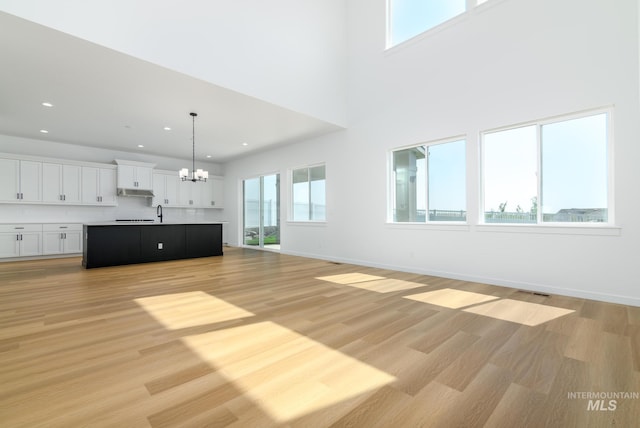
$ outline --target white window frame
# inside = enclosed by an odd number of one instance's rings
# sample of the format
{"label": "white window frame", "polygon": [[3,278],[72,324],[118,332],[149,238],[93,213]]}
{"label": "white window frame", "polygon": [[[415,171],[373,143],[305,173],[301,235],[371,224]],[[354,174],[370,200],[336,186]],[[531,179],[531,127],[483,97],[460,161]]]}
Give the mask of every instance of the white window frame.
{"label": "white window frame", "polygon": [[[327,208],[325,204],[325,220],[312,220],[314,219],[298,220],[294,219],[294,192],[293,187],[294,185],[293,174],[295,170],[305,169],[309,170],[312,168],[323,166],[325,169],[325,203],[327,200],[327,170],[326,163],[322,162],[313,164],[299,166],[291,168],[288,171],[289,184],[288,189],[289,200],[288,209],[288,223],[313,224],[321,225],[327,223]],[[311,206],[311,192],[309,188],[309,203]],[[311,183],[309,180],[309,186]]]}
{"label": "white window frame", "polygon": [[391,15],[392,3],[395,0],[387,0],[385,6],[385,50],[390,50],[396,47],[404,45],[412,41],[421,39],[427,34],[431,34],[449,26],[463,17],[465,17],[476,10],[476,9],[481,10],[485,8],[489,5],[493,5],[506,0],[484,0],[481,4],[480,0],[466,0],[465,11],[446,20],[432,27],[427,28],[414,36],[399,43],[393,44],[392,37],[392,19]]}
{"label": "white window frame", "polygon": [[[449,225],[455,229],[462,227],[467,228],[469,221],[468,196],[467,180],[468,170],[468,140],[467,135],[460,135],[436,140],[394,148],[388,152],[388,185],[387,192],[388,196],[387,203],[387,224],[398,226],[442,226],[443,229],[450,229]],[[400,151],[420,147],[424,147],[428,152],[428,147],[457,142],[461,140],[465,142],[465,212],[466,214],[465,221],[437,221],[429,220],[429,200],[428,159],[426,163],[425,196],[426,205],[425,222],[398,222],[394,220],[394,211],[396,196],[396,180],[394,160],[394,153]]]}
{"label": "white window frame", "polygon": [[[554,229],[569,229],[584,230],[588,235],[587,229],[610,229],[613,235],[619,233],[618,229],[615,225],[614,186],[614,137],[613,133],[614,111],[613,105],[599,108],[581,111],[568,114],[550,117],[492,129],[480,131],[480,169],[478,211],[479,226],[488,231],[501,231],[516,228],[525,231],[540,231],[545,228]],[[543,222],[542,195],[542,161],[541,157],[542,149],[541,130],[543,126],[597,115],[607,114],[607,221],[590,223],[586,222]],[[513,224],[509,223],[486,223],[484,210],[485,194],[484,172],[485,158],[485,148],[484,141],[487,134],[520,128],[528,126],[536,126],[537,188],[538,207],[536,223]],[[547,233],[558,233],[558,231],[550,231]]]}

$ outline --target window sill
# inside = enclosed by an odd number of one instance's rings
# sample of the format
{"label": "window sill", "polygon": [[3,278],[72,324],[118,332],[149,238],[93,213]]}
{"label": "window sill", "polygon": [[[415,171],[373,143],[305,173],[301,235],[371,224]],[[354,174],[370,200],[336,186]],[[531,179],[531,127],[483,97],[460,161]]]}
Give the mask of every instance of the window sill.
{"label": "window sill", "polygon": [[385,224],[389,227],[396,229],[419,230],[431,230],[454,231],[461,231],[463,232],[471,230],[469,224],[464,222],[431,222],[427,223],[419,222],[388,222]]}
{"label": "window sill", "polygon": [[326,227],[327,223],[326,221],[288,221],[285,223],[289,226],[303,226],[322,227]]}
{"label": "window sill", "polygon": [[475,226],[477,231],[482,232],[509,233],[553,234],[566,235],[586,235],[609,236],[621,236],[621,227],[609,225],[605,226],[599,225],[575,224],[576,225],[561,224],[545,225],[523,224],[479,224]]}

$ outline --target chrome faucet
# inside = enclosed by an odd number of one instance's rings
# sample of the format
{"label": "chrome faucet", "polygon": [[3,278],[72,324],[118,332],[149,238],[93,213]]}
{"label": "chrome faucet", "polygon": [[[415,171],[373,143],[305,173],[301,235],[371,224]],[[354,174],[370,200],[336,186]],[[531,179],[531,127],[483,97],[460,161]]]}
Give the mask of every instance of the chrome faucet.
{"label": "chrome faucet", "polygon": [[162,207],[163,206],[159,205],[157,207],[157,217],[161,218],[160,219],[160,223],[164,222],[163,221],[163,216]]}

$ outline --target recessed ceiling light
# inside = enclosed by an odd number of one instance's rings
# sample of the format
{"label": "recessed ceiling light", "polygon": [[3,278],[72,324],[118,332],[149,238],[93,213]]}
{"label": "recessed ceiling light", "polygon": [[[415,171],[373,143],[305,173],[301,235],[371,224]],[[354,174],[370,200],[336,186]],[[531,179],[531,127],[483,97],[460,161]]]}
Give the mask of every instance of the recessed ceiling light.
{"label": "recessed ceiling light", "polygon": [[42,105],[46,107],[53,107],[53,104],[49,102],[42,102]]}
{"label": "recessed ceiling light", "polygon": [[210,158],[213,156],[209,155],[206,155],[206,158]]}
{"label": "recessed ceiling light", "polygon": [[243,144],[242,142],[242,146],[248,146],[248,143],[244,142]]}
{"label": "recessed ceiling light", "polygon": [[41,133],[47,134],[49,131],[44,129],[41,129],[40,132]]}
{"label": "recessed ceiling light", "polygon": [[140,144],[136,146],[139,148],[144,148],[144,145]]}
{"label": "recessed ceiling light", "polygon": [[164,127],[165,132],[166,131],[170,131],[172,129],[169,127]]}

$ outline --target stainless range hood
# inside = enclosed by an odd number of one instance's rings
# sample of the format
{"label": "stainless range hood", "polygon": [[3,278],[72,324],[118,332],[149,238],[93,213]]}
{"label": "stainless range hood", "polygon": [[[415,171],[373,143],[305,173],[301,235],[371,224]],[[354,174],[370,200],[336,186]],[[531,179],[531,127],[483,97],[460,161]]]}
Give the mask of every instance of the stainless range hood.
{"label": "stainless range hood", "polygon": [[120,196],[144,197],[154,197],[153,191],[152,190],[140,189],[135,189],[118,188],[117,191],[117,195]]}

